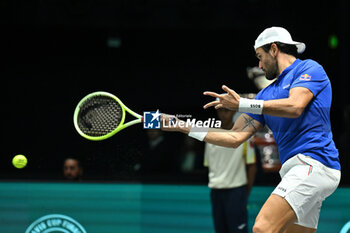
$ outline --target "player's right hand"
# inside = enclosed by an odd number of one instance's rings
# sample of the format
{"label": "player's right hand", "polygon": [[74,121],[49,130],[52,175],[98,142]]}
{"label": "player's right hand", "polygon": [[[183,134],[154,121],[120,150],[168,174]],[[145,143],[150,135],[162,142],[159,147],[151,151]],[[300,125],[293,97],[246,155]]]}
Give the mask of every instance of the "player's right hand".
{"label": "player's right hand", "polygon": [[175,117],[177,116],[162,113],[161,116],[161,129],[164,131],[178,131],[177,128],[178,127],[176,123],[177,120],[178,122],[178,118]]}
{"label": "player's right hand", "polygon": [[177,118],[176,116],[162,113],[161,116],[161,129],[164,131],[176,131],[186,133],[190,130],[186,126],[185,122]]}

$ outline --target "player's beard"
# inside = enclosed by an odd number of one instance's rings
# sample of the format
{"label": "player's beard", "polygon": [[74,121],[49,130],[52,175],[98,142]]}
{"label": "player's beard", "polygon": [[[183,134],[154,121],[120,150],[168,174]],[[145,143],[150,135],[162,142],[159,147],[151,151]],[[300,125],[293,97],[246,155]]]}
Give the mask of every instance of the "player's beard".
{"label": "player's beard", "polygon": [[272,80],[276,78],[279,74],[278,67],[278,63],[276,59],[272,57],[270,58],[272,58],[264,71],[265,71],[265,75],[268,80]]}

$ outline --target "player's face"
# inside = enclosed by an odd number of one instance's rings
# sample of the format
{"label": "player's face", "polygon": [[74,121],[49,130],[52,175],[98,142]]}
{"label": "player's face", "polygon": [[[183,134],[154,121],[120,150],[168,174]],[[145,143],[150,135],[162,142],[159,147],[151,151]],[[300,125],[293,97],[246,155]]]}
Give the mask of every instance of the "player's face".
{"label": "player's face", "polygon": [[76,180],[80,178],[81,174],[81,169],[79,166],[78,161],[77,161],[73,159],[67,159],[64,164],[63,170],[65,178],[71,180]]}
{"label": "player's face", "polygon": [[259,60],[259,68],[263,70],[267,79],[270,80],[275,79],[278,75],[278,64],[277,59],[273,57],[270,53],[265,52],[262,48],[257,48],[256,51],[256,56]]}

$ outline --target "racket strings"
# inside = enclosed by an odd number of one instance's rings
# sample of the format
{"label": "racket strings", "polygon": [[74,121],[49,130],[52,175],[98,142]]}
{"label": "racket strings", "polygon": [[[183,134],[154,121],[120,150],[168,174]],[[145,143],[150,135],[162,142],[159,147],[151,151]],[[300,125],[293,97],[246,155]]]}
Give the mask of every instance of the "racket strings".
{"label": "racket strings", "polygon": [[78,117],[78,125],[81,131],[87,135],[92,136],[102,136],[107,134],[113,131],[120,124],[122,117],[122,108],[117,101],[110,97],[100,95],[102,96],[94,96],[84,101],[80,107],[80,111]]}

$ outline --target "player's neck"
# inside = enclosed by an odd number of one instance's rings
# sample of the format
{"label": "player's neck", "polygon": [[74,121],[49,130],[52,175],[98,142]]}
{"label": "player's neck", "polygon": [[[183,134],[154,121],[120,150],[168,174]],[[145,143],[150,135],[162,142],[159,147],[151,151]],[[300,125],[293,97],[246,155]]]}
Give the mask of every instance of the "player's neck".
{"label": "player's neck", "polygon": [[293,56],[287,54],[281,53],[280,55],[280,59],[278,61],[278,65],[279,73],[280,75],[283,71],[284,70],[295,62],[296,58]]}

